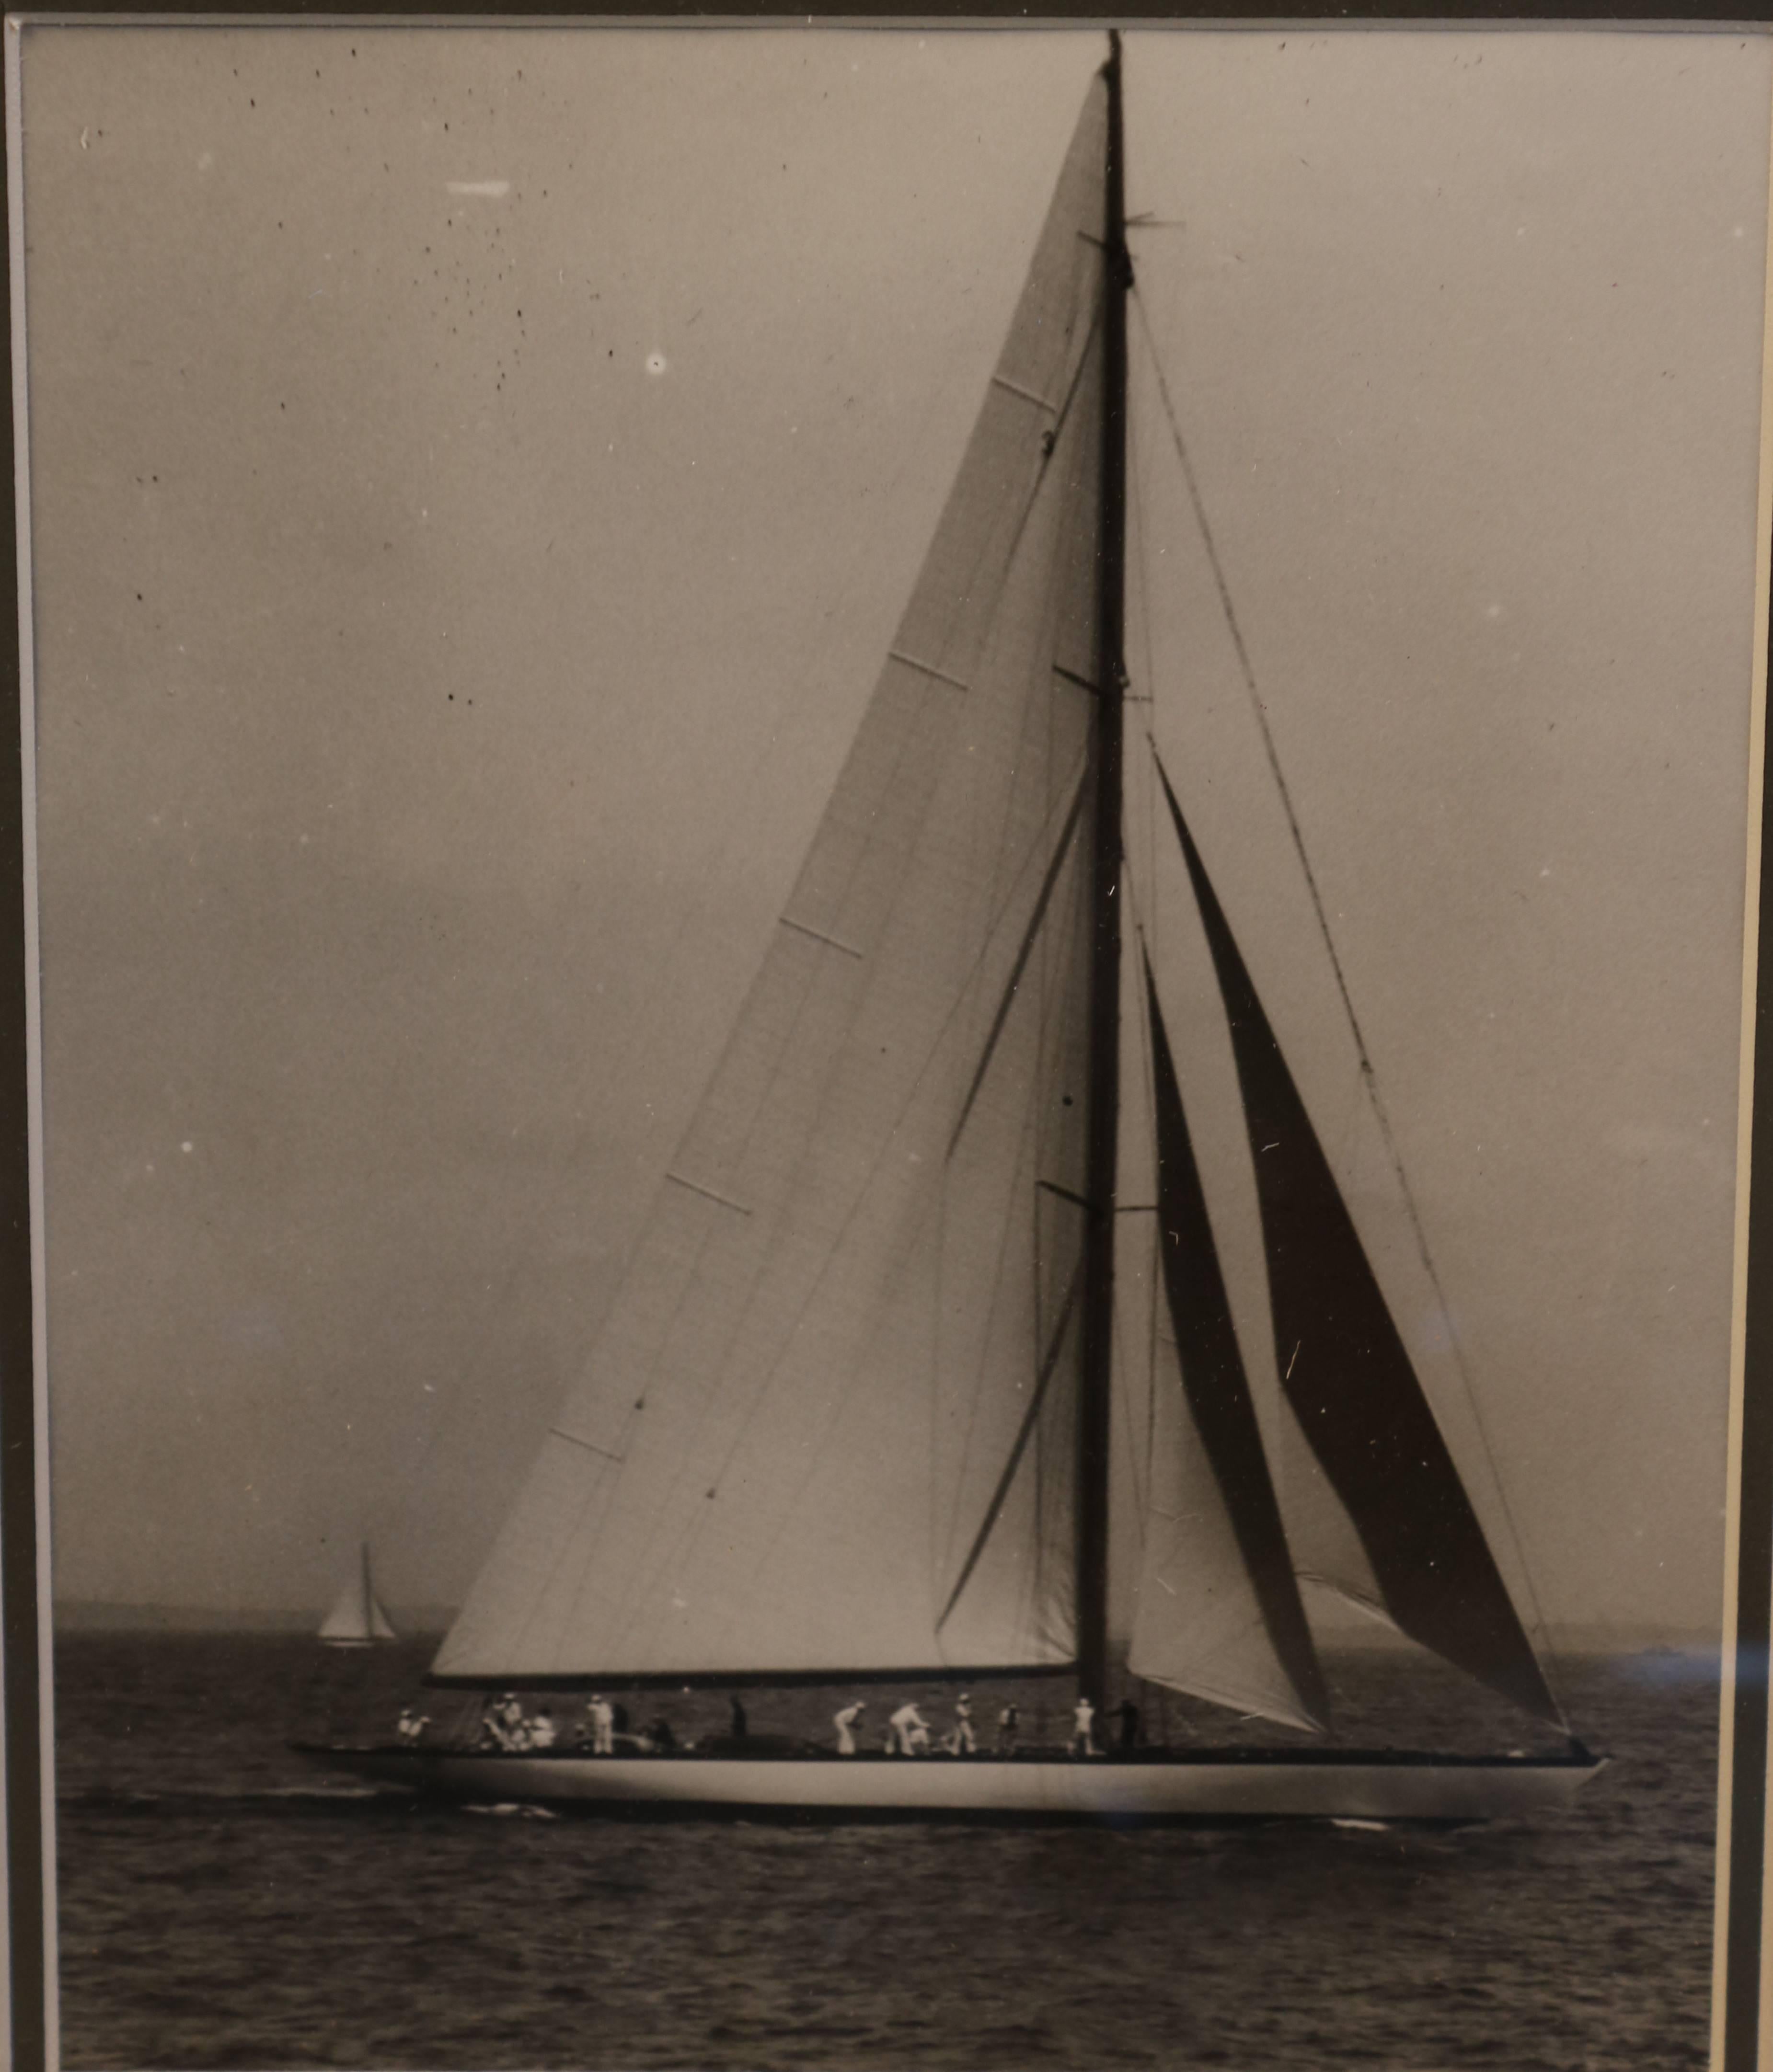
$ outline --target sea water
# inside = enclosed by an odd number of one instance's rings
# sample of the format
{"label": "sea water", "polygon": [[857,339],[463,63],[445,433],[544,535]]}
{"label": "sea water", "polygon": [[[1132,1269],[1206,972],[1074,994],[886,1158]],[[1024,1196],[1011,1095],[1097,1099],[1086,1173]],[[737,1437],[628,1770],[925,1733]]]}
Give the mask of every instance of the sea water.
{"label": "sea water", "polygon": [[[1667,1655],[1565,1663],[1559,1691],[1587,1740],[1613,1760],[1567,1815],[1449,1834],[1277,1827],[1221,1831],[815,1827],[693,1822],[656,1826],[456,1809],[327,1780],[287,1750],[288,1741],[336,1734],[386,1740],[398,1706],[418,1696],[425,1646],[335,1655],[299,1637],[71,1634],[58,1641],[56,1673],[60,2005],[64,2062],[72,2067],[852,2068],[1180,2067],[1675,2068],[1705,2062],[1716,1781],[1716,1663]],[[1333,1659],[1330,1677],[1345,1739],[1376,1745],[1497,1749],[1520,1738],[1519,1720],[1434,1667],[1381,1654]],[[753,1730],[829,1734],[829,1711],[861,1694],[877,1729],[901,1692],[746,1694]],[[1184,1742],[1262,1731],[1174,1700],[1148,1724]],[[682,1736],[722,1728],[722,1696],[631,1700],[640,1721],[663,1709]],[[1052,1687],[1018,1690],[1026,1736],[1062,1734],[1067,1709]],[[989,1737],[1002,1692],[973,1692],[974,1720]],[[440,1728],[464,1715],[464,1700],[432,1692],[426,1707]],[[939,1735],[950,1719],[944,1696],[926,1692],[925,1714]]]}

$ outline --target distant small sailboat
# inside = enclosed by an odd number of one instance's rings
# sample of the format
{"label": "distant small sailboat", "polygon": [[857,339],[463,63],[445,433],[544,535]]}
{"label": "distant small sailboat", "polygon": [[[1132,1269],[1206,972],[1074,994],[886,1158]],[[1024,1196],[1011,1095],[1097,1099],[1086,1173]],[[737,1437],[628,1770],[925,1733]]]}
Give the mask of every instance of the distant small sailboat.
{"label": "distant small sailboat", "polygon": [[359,1568],[319,1630],[318,1638],[327,1646],[341,1649],[364,1648],[398,1639],[398,1634],[374,1592],[369,1547],[366,1542],[361,1547]]}
{"label": "distant small sailboat", "polygon": [[[1602,1766],[1570,1731],[1487,1542],[1156,745],[1160,828],[1186,874],[1234,1065],[1259,1211],[1278,1370],[1274,1428],[1308,1445],[1359,1546],[1331,1572],[1296,1553],[1244,1361],[1145,929],[1133,917],[1124,824],[1125,703],[1133,697],[1125,644],[1129,294],[1118,38],[1089,94],[1002,356],[936,539],[799,880],[591,1355],[426,1681],[467,1692],[966,1684],[999,1678],[1075,1679],[1077,1729],[1072,1741],[914,1761],[736,1730],[701,1746],[298,1745],[324,1767],[478,1800],[851,1819],[1479,1820],[1556,1811]],[[1302,1585],[1322,1584],[1565,1739],[1558,1750],[1469,1755],[1339,1744]],[[1089,1722],[1134,1685],[1180,1692],[1323,1743],[1095,1748]],[[1117,1248],[1152,1292],[1150,1414],[1124,1430],[1138,1559],[1110,1574]],[[1150,1159],[1138,1197],[1121,1199],[1117,1170],[1124,1090]],[[372,1631],[367,1555],[351,1638]],[[1135,929],[1141,968],[1123,986],[1121,944]]]}

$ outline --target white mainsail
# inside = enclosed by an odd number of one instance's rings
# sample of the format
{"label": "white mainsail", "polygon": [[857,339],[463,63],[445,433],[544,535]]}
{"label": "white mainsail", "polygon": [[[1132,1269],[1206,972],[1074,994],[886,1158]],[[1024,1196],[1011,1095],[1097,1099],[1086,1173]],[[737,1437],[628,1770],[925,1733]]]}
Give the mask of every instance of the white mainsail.
{"label": "white mainsail", "polygon": [[564,1408],[432,1672],[463,1679],[829,1671],[1064,1663],[1074,1654],[1071,1520],[1084,1112],[1085,902],[1097,521],[1105,87],[1088,98],[1010,332],[936,536],[833,798],[726,1051],[666,1178],[584,1379]]}

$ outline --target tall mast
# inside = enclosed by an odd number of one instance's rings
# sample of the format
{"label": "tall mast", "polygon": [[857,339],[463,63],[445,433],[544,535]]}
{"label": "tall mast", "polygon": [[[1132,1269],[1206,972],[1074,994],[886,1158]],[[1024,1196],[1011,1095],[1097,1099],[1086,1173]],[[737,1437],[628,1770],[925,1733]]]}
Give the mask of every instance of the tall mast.
{"label": "tall mast", "polygon": [[1104,351],[1096,602],[1095,806],[1091,910],[1093,934],[1091,977],[1087,1227],[1081,1325],[1083,1364],[1079,1412],[1076,1626],[1079,1689],[1100,1706],[1108,1694],[1109,1501],[1115,1223],[1119,1104],[1119,1050],[1123,762],[1124,624],[1127,388],[1126,298],[1131,270],[1125,239],[1124,162],[1120,39],[1113,31],[1103,74],[1107,93],[1103,333]]}

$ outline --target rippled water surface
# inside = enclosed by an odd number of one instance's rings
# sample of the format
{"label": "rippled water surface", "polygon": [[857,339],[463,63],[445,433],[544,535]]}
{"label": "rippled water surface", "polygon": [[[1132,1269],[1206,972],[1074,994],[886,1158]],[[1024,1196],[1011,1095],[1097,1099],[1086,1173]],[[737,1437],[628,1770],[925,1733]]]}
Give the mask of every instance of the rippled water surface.
{"label": "rippled water surface", "polygon": [[[1615,1759],[1567,1817],[1446,1836],[1272,1827],[1224,1832],[815,1828],[499,1817],[332,1786],[285,1749],[289,1738],[384,1730],[423,1667],[424,1647],[335,1658],[298,1638],[73,1635],[58,1642],[58,1827],[64,2062],[70,2066],[636,2067],[1117,2067],[1677,2068],[1705,2062],[1715,1776],[1716,1682],[1677,1657],[1566,1666],[1562,1694],[1587,1738]],[[1372,1745],[1508,1746],[1520,1729],[1450,1677],[1376,1655],[1331,1665],[1345,1737]],[[831,1694],[751,1700],[753,1728],[819,1732]],[[1175,1739],[1225,1737],[1204,1710],[1178,1705],[1164,1725]],[[680,1733],[705,1732],[725,1716],[714,1697],[674,1701]],[[1023,1716],[1059,1727],[1057,1699],[1030,1689]]]}

